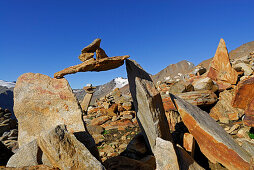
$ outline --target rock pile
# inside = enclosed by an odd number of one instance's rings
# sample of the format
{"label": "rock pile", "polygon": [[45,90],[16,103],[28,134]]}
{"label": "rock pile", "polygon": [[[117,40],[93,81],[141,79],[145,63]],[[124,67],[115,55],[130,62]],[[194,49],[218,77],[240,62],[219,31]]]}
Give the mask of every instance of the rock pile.
{"label": "rock pile", "polygon": [[18,131],[17,122],[16,120],[11,118],[11,113],[8,109],[4,109],[0,108],[0,141],[9,149],[14,152],[15,152],[16,149],[18,149],[18,143],[17,145],[18,135]]}
{"label": "rock pile", "polygon": [[[157,169],[254,169],[254,162],[254,134],[253,130],[254,118],[253,90],[254,80],[252,66],[254,61],[252,52],[246,57],[230,61],[224,40],[221,40],[210,67],[207,72],[205,68],[199,66],[193,69],[179,80],[176,79],[154,82],[148,73],[139,65],[135,61],[127,59],[126,64],[130,93],[124,95],[118,87],[104,97],[97,100],[94,105],[89,105],[93,90],[92,86],[84,87],[88,92],[81,105],[73,93],[66,79],[54,79],[41,74],[26,73],[19,77],[14,92],[14,112],[18,119],[19,133],[18,137],[19,149],[8,161],[7,167],[20,167],[54,169],[52,168],[67,169],[142,169],[146,170]],[[103,68],[109,69],[117,66],[106,54],[104,50],[100,48],[100,39],[96,39],[93,43],[83,49],[79,59],[85,63],[78,66],[74,66],[60,72],[56,73],[55,77],[59,78],[67,74],[79,71],[99,71]],[[0,109],[1,139],[6,136],[5,141],[12,139],[16,140],[17,131],[12,124],[7,125],[10,116],[7,112]],[[14,150],[13,146],[6,142],[7,146]],[[122,62],[128,57],[120,57]],[[96,52],[96,60],[92,57]]]}

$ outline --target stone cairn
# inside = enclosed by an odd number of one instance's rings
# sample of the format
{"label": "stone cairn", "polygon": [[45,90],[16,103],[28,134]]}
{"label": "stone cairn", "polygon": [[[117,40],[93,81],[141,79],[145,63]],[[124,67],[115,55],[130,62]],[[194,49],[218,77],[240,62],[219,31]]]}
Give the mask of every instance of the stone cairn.
{"label": "stone cairn", "polygon": [[[125,169],[173,169],[254,169],[254,143],[250,133],[254,122],[253,115],[254,81],[252,64],[254,63],[253,52],[248,56],[230,61],[225,43],[222,38],[220,42],[209,69],[198,66],[181,80],[180,79],[154,83],[151,77],[136,61],[126,59],[130,56],[114,57],[107,57],[105,51],[100,48],[101,39],[96,39],[88,46],[83,49],[79,58],[83,63],[65,69],[55,74],[54,79],[44,75],[29,73],[21,75],[17,81],[14,91],[14,111],[19,123],[19,150],[8,160],[7,167],[17,167],[43,169]],[[117,88],[104,97],[99,99],[91,107],[90,103],[94,90],[91,84],[83,88],[87,93],[80,105],[63,75],[89,71],[103,71],[116,68],[123,64],[125,59],[129,85],[129,92],[124,92]],[[96,59],[92,58],[95,52]],[[81,115],[85,123],[82,122]]]}

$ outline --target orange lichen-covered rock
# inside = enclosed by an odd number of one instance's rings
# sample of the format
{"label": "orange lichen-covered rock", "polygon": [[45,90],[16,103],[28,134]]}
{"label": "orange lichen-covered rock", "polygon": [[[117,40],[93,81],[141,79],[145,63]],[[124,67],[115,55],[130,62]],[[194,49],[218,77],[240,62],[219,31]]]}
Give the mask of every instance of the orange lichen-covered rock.
{"label": "orange lichen-covered rock", "polygon": [[224,166],[229,169],[249,169],[250,165],[251,156],[235,142],[231,136],[218,124],[205,112],[200,109],[196,106],[192,105],[178,97],[174,96],[173,95],[173,99],[180,114],[184,123],[197,142],[203,154],[213,163],[219,162]]}
{"label": "orange lichen-covered rock", "polygon": [[254,77],[249,77],[251,78],[245,79],[243,80],[238,83],[236,87],[234,96],[232,100],[232,106],[235,107],[243,109],[246,109],[247,107],[254,97]]}
{"label": "orange lichen-covered rock", "polygon": [[238,76],[237,72],[233,69],[230,63],[229,58],[229,57],[225,42],[223,39],[221,39],[217,48],[215,55],[212,60],[211,65],[208,72],[207,76],[216,81],[218,80],[227,82],[231,84],[236,84]]}
{"label": "orange lichen-covered rock", "polygon": [[71,87],[66,79],[57,79],[51,78],[46,75],[36,73],[25,73],[18,78],[14,90],[14,111],[19,123],[18,122],[18,127],[19,131],[18,138],[19,145],[20,147],[25,144],[37,138],[37,137],[41,132],[49,129],[54,127],[59,124],[66,124],[69,131],[72,132],[84,131],[84,127],[81,118],[82,112],[74,93],[72,91]]}

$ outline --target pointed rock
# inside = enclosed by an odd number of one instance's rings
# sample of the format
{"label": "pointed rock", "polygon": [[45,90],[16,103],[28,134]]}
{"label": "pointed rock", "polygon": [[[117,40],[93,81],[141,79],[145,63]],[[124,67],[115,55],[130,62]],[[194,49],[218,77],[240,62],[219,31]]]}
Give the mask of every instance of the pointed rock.
{"label": "pointed rock", "polygon": [[42,131],[46,131],[54,127],[60,123],[66,124],[69,131],[72,132],[84,131],[84,127],[81,118],[82,112],[77,100],[67,80],[65,79],[54,79],[42,74],[26,73],[18,77],[14,91],[14,109],[15,115],[18,120],[18,127],[19,131],[18,138],[19,145],[20,147],[36,138]]}
{"label": "pointed rock", "polygon": [[46,133],[40,135],[38,139],[38,144],[41,149],[48,159],[53,166],[62,169],[80,169],[89,170],[94,169],[98,170],[100,169],[104,169],[103,165],[95,158],[83,144],[79,142],[73,134],[68,133],[64,125],[58,125],[53,129]]}
{"label": "pointed rock", "polygon": [[227,82],[231,84],[236,84],[238,76],[237,72],[233,69],[230,63],[229,58],[229,57],[225,42],[222,38],[219,43],[218,47],[211,63],[207,76],[216,81],[219,80]]}
{"label": "pointed rock", "polygon": [[65,69],[54,74],[54,77],[57,78],[61,78],[66,75],[70,74],[74,74],[78,72],[97,71],[105,71],[117,68],[124,64],[124,60],[130,57],[127,55],[125,56],[120,56],[105,58],[99,60],[91,59],[87,60],[84,62],[80,64],[66,68]]}
{"label": "pointed rock", "polygon": [[177,156],[173,145],[170,141],[166,141],[162,139],[157,137],[156,140],[155,150],[154,153],[156,161],[156,169],[161,170],[178,170],[181,168],[179,168]]}
{"label": "pointed rock", "polygon": [[144,136],[146,137],[146,142],[153,152],[155,146],[156,138],[159,137],[165,140],[171,140],[170,130],[166,118],[160,93],[157,90],[149,74],[144,71],[141,66],[134,61],[130,60],[126,60],[126,67],[128,76],[129,86],[137,116],[138,121],[140,126],[143,131]]}
{"label": "pointed rock", "polygon": [[171,95],[181,116],[184,123],[197,142],[203,154],[213,163],[219,162],[224,166],[229,169],[249,169],[250,164],[249,163],[251,158],[249,154],[239,146],[227,132],[220,126],[205,112],[200,109],[196,106],[192,105],[178,97]]}
{"label": "pointed rock", "polygon": [[94,53],[100,46],[101,39],[98,38],[96,39],[89,45],[83,49],[82,48],[82,53]]}

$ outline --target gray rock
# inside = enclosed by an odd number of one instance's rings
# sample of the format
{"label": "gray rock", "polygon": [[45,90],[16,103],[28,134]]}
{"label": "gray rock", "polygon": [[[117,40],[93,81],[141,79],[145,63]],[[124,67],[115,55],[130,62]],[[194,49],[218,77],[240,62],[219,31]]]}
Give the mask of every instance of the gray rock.
{"label": "gray rock", "polygon": [[132,96],[133,102],[137,115],[137,119],[140,126],[146,139],[147,144],[148,144],[153,152],[156,141],[155,141],[157,137],[167,140],[171,140],[170,130],[167,121],[160,93],[157,90],[149,74],[144,71],[141,66],[140,66],[134,61],[126,59],[126,67],[127,71],[130,90]]}
{"label": "gray rock", "polygon": [[9,160],[6,166],[9,167],[16,167],[16,168],[20,167],[29,166],[37,165],[41,162],[38,162],[37,155],[39,155],[39,148],[36,140],[33,140],[33,141],[25,145],[18,150]]}
{"label": "gray rock", "polygon": [[179,166],[177,156],[173,145],[170,141],[166,141],[160,138],[156,138],[156,142],[155,149],[154,153],[156,161],[156,167],[157,169],[166,170],[175,170],[180,169]]}

